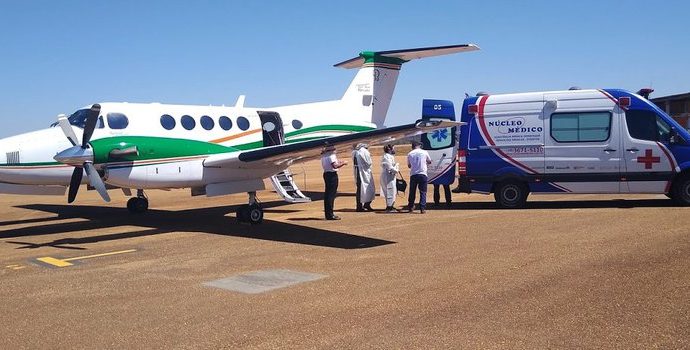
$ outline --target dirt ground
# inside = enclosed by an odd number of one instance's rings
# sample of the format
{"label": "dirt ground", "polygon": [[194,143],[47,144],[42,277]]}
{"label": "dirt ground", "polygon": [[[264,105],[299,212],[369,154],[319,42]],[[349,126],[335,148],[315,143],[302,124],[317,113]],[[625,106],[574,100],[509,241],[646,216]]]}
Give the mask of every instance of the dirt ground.
{"label": "dirt ground", "polygon": [[[75,205],[67,205],[64,197],[0,196],[0,349],[96,349],[343,348],[361,349],[390,348],[534,349],[541,348],[690,349],[690,231],[687,227],[690,208],[675,207],[661,195],[531,195],[527,210],[496,210],[492,196],[453,194],[454,206],[413,214],[355,213],[351,166],[341,170],[341,192],[335,204],[342,221],[323,221],[322,182],[318,161],[293,169],[300,185],[316,200],[306,204],[286,204],[270,191],[259,193],[266,207],[265,222],[257,227],[235,223],[234,208],[246,201],[246,194],[214,198],[190,197],[188,191],[150,191],[151,211],[142,215],[130,215],[125,208],[126,198],[112,190],[113,202],[105,205],[94,192],[82,191]],[[207,282],[251,272],[278,269],[326,275],[323,279],[257,294],[246,294],[205,286]],[[61,268],[45,262],[47,257],[70,264]],[[373,207],[383,209],[384,201],[377,197]],[[397,157],[402,160],[405,146]]]}

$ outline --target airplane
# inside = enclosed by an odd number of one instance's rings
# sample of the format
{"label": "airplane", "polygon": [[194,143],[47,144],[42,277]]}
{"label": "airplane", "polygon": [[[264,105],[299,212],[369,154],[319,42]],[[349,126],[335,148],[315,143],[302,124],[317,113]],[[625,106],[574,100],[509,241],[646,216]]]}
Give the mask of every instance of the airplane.
{"label": "airplane", "polygon": [[270,178],[276,192],[289,202],[311,201],[298,189],[289,170],[291,165],[319,158],[324,150],[350,150],[353,144],[362,143],[376,145],[438,129],[456,126],[452,122],[440,120],[420,120],[415,123],[387,128],[383,125],[402,64],[415,59],[479,50],[475,44],[456,45],[385,51],[363,51],[356,57],[333,65],[348,69],[359,69],[341,99],[337,100],[267,108],[244,107],[245,96],[240,96],[234,106],[206,106],[151,103],[97,103],[77,110],[69,116],[61,115],[49,128],[10,137],[0,140],[0,193],[36,195],[63,195],[68,188],[68,203],[74,202],[81,184],[96,190],[107,203],[111,200],[107,189],[120,189],[128,197],[127,207],[131,213],[144,213],[150,205],[144,191],[154,189],[190,188],[192,195],[218,196],[245,192],[249,195],[248,204],[240,206],[236,212],[238,221],[259,224],[263,219],[263,211],[256,197],[256,191],[265,190],[264,179]]}

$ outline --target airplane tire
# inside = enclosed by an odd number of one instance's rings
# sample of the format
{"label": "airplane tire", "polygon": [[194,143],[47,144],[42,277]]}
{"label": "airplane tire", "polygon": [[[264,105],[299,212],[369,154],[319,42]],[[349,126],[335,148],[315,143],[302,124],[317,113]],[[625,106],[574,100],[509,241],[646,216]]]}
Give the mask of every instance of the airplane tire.
{"label": "airplane tire", "polygon": [[247,207],[248,213],[248,222],[253,225],[256,225],[262,223],[263,219],[263,209],[258,206],[254,205]]}
{"label": "airplane tire", "polygon": [[674,182],[671,194],[672,199],[679,205],[684,206],[690,206],[690,174],[686,174],[686,175],[679,178]]}
{"label": "airplane tire", "polygon": [[127,209],[131,212],[129,213],[138,214],[143,213],[147,211],[148,209],[149,204],[147,199],[143,198],[133,197],[128,200],[127,205]]}
{"label": "airplane tire", "polygon": [[525,206],[529,191],[528,187],[523,183],[516,181],[504,181],[497,184],[494,190],[494,195],[496,203],[503,208],[521,208]]}

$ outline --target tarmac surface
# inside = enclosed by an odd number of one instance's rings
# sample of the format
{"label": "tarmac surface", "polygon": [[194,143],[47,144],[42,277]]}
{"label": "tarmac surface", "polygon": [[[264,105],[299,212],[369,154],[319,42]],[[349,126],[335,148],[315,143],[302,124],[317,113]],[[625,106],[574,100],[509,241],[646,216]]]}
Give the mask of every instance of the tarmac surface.
{"label": "tarmac surface", "polygon": [[[234,206],[246,203],[246,194],[214,198],[190,197],[188,190],[150,191],[151,211],[142,215],[130,215],[125,208],[126,198],[112,190],[113,203],[102,204],[97,194],[83,189],[73,206],[61,197],[0,196],[0,349],[204,349],[237,348],[353,349],[394,348],[532,349],[541,348],[690,349],[690,208],[675,207],[662,195],[531,195],[526,210],[496,210],[491,196],[454,194],[452,208],[429,209],[426,214],[355,213],[351,166],[343,168],[336,210],[342,221],[323,221],[322,182],[318,161],[291,169],[315,202],[289,205],[267,190],[259,194],[266,208],[264,224],[256,226],[235,223]],[[291,274],[316,277],[300,283],[250,294],[213,287],[212,281],[267,286]],[[372,206],[382,209],[385,201],[378,197]],[[399,196],[398,206],[407,200]]]}

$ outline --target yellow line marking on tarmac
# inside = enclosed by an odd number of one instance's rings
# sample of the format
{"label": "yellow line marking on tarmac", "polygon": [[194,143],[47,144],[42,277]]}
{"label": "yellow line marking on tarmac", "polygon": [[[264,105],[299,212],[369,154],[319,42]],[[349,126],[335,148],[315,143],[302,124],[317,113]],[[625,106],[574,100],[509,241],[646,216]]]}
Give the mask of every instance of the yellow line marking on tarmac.
{"label": "yellow line marking on tarmac", "polygon": [[81,260],[93,258],[109,256],[128,253],[135,252],[138,250],[134,249],[130,249],[128,250],[118,251],[99,254],[60,259],[49,257],[45,257],[37,258],[38,261],[57,267],[67,267],[75,265],[69,261]]}
{"label": "yellow line marking on tarmac", "polygon": [[84,256],[65,259],[61,259],[64,261],[70,261],[86,259],[99,257],[115,255],[128,253],[135,252],[136,252],[136,249],[132,249],[128,250],[118,251],[112,252],[99,254]]}
{"label": "yellow line marking on tarmac", "polygon": [[56,267],[66,267],[71,266],[74,264],[58,259],[57,259],[50,257],[42,257],[35,260],[37,260],[44,263],[52,265]]}
{"label": "yellow line marking on tarmac", "polygon": [[13,270],[19,270],[24,268],[27,266],[23,266],[18,264],[14,264],[5,266],[7,268]]}

